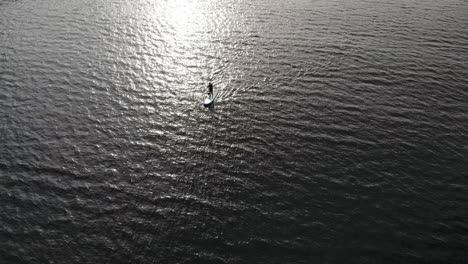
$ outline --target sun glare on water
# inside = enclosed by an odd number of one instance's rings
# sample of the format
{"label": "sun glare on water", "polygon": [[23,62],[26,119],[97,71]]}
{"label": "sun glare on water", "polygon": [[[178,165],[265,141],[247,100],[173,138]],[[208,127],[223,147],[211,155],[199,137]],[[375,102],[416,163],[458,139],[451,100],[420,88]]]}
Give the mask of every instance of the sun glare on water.
{"label": "sun glare on water", "polygon": [[203,32],[206,28],[207,24],[206,20],[208,19],[205,15],[206,10],[202,7],[207,4],[202,4],[197,1],[175,0],[177,1],[168,1],[165,7],[166,9],[164,13],[164,19],[167,24],[166,24],[173,33],[175,37],[190,37],[195,34]]}

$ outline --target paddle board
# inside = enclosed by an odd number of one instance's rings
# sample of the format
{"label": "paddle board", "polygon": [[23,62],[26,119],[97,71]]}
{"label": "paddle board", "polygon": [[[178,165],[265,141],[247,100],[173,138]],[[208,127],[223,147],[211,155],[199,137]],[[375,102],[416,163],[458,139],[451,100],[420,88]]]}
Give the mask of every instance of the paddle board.
{"label": "paddle board", "polygon": [[208,107],[214,104],[214,102],[217,96],[217,93],[213,95],[209,95],[206,99],[205,97],[204,103],[203,103],[205,107]]}

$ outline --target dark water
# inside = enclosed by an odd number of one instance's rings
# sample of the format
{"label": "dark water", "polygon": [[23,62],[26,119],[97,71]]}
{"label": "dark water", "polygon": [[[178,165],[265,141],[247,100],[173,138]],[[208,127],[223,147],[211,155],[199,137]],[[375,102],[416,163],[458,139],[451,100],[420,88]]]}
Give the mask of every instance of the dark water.
{"label": "dark water", "polygon": [[[1,0],[0,4],[0,263],[468,263],[468,2],[463,0],[330,0],[126,1]],[[214,109],[205,109],[201,103],[209,80],[220,94]]]}

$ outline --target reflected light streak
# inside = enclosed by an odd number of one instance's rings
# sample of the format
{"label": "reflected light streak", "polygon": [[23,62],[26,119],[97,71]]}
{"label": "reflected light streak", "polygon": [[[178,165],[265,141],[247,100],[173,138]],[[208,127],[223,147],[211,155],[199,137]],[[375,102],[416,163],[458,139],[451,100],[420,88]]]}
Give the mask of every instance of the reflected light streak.
{"label": "reflected light streak", "polygon": [[167,2],[165,13],[165,21],[172,31],[173,31],[174,37],[189,37],[194,34],[206,28],[206,20],[208,19],[205,15],[204,9],[202,8],[201,4],[196,1],[177,0],[173,1]]}

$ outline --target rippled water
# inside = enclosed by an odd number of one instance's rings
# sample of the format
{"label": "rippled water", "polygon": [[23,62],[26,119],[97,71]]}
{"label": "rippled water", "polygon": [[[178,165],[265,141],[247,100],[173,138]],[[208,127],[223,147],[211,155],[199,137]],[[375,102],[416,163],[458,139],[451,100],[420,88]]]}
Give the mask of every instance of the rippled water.
{"label": "rippled water", "polygon": [[[4,0],[0,2],[0,263],[466,263],[468,258],[468,1],[370,0],[273,0],[181,1]],[[202,104],[210,80],[220,94],[214,108],[206,109]]]}

